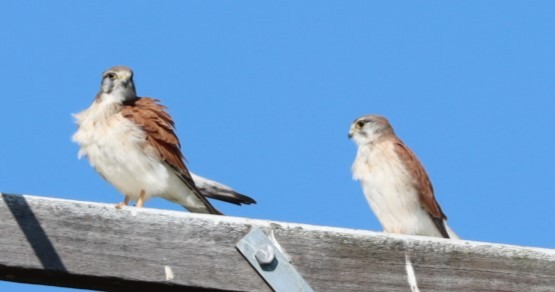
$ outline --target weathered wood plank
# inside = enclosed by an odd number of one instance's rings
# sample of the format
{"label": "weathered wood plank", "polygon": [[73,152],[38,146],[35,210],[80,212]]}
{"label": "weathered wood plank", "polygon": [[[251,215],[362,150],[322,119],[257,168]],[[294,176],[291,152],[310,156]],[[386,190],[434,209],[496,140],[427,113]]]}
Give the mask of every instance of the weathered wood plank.
{"label": "weathered wood plank", "polygon": [[409,291],[406,257],[410,259],[418,286],[423,291],[553,291],[555,287],[555,250],[550,250],[484,243],[393,235],[364,231],[208,215],[150,209],[126,208],[118,211],[112,205],[38,197],[3,194],[0,203],[0,279],[5,280],[104,290],[126,289],[205,290],[236,291],[270,291],[266,284],[235,248],[236,244],[254,225],[273,232],[277,240],[291,258],[293,264],[315,291]]}

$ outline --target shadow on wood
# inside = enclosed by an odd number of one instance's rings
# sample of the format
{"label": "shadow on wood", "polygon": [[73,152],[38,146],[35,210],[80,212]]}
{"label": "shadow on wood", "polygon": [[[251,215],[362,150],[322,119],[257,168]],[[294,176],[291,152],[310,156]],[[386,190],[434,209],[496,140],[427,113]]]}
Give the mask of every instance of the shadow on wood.
{"label": "shadow on wood", "polygon": [[25,197],[19,196],[7,196],[1,196],[10,211],[25,237],[45,270],[67,272],[67,271],[62,261],[44,230],[26,201]]}

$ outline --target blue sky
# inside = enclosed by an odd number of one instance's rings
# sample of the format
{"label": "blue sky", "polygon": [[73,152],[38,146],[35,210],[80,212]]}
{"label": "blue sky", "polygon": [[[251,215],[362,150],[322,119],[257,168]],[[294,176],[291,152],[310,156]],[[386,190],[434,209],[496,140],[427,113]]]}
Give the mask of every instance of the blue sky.
{"label": "blue sky", "polygon": [[[133,67],[138,95],[160,98],[173,115],[190,170],[229,185],[257,199],[258,205],[239,207],[223,203],[214,203],[224,213],[235,216],[370,230],[382,230],[363,197],[359,183],[352,180],[350,169],[357,147],[346,138],[351,121],[364,114],[377,113],[387,116],[400,136],[418,155],[432,179],[437,198],[449,218],[449,224],[463,239],[550,248],[555,248],[554,226],[555,100],[555,3],[548,1],[381,1],[265,1],[165,1],[155,5],[146,1],[1,1],[0,10],[2,112],[0,119],[4,139],[0,151],[0,191],[108,203],[118,203],[123,197],[89,167],[87,160],[77,160],[78,147],[70,141],[75,128],[71,115],[89,106],[98,90],[102,71],[117,64]],[[0,282],[1,291],[56,291],[64,289]],[[157,199],[148,202],[146,207],[183,210],[181,206]]]}

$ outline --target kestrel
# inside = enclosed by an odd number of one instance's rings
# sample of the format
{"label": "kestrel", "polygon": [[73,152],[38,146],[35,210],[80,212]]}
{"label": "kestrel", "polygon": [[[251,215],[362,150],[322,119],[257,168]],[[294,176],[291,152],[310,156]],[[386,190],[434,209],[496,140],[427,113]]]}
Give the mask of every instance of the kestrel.
{"label": "kestrel", "polygon": [[450,238],[458,238],[456,234],[448,227],[446,222],[447,218],[435,198],[432,184],[424,168],[416,156],[396,135],[392,127],[386,118],[375,115],[368,115],[356,119],[350,127],[349,138],[353,139],[358,146],[356,158],[352,167],[353,178],[360,181],[367,201],[384,228],[385,232]]}
{"label": "kestrel", "polygon": [[[157,99],[137,96],[132,71],[129,67],[117,66],[109,69],[103,73],[100,91],[89,108],[75,115],[78,128],[72,139],[80,145],[79,157],[86,156],[91,164],[99,174],[125,195],[124,201],[116,206],[120,208],[129,204],[131,200],[136,201],[136,207],[142,207],[145,201],[152,197],[161,197],[181,205],[190,211],[199,213],[222,214],[205,197],[195,183],[184,162],[184,157],[180,149],[180,143],[174,131],[174,121]],[[256,202],[247,196],[229,192],[221,196],[208,192],[210,197],[238,204],[248,204]]]}

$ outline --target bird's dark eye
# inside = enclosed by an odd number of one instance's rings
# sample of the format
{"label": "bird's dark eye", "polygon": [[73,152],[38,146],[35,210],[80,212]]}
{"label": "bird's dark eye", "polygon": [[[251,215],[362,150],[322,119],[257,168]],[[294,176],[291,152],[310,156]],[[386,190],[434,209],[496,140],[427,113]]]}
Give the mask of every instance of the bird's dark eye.
{"label": "bird's dark eye", "polygon": [[360,121],[356,122],[356,127],[357,129],[361,129],[364,125],[364,122],[363,121]]}
{"label": "bird's dark eye", "polygon": [[113,73],[107,73],[106,76],[108,78],[111,80],[114,80],[116,77],[117,76]]}

